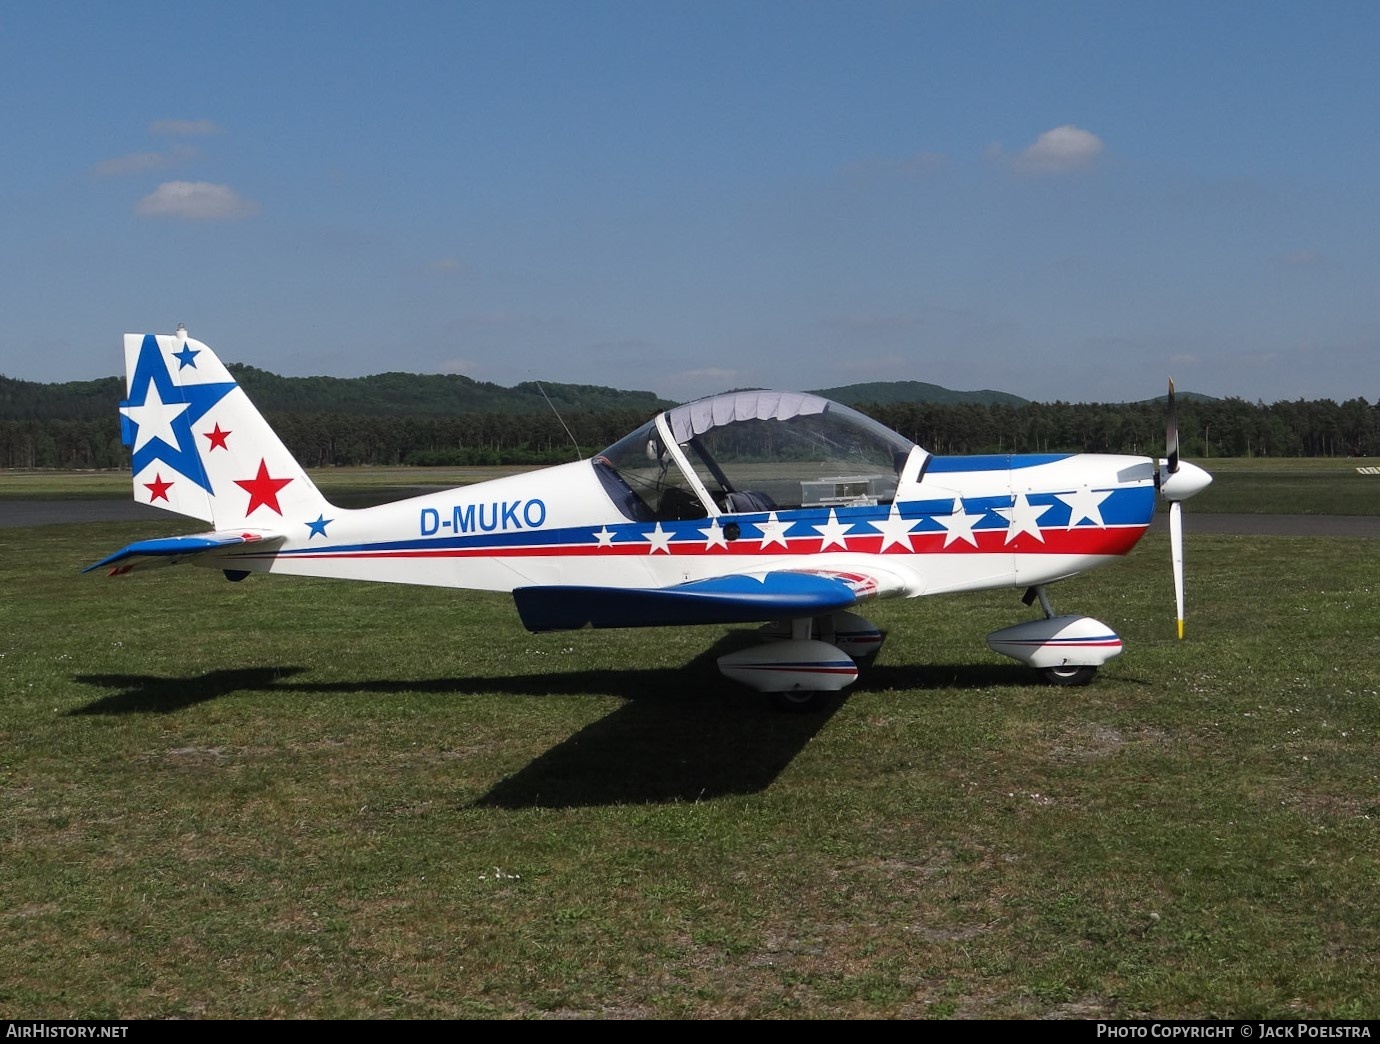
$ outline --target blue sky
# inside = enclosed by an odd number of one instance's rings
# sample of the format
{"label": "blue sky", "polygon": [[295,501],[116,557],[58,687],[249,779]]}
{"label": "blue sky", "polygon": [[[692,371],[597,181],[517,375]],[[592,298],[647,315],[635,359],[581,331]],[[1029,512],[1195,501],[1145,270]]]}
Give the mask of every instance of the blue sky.
{"label": "blue sky", "polygon": [[923,380],[961,389],[994,388],[1044,400],[1127,400],[1157,395],[1171,374],[1180,388],[1253,400],[1380,398],[1380,5],[1365,3],[518,2],[486,3],[31,3],[0,6],[0,374],[50,382],[118,373],[120,334],[187,328],[225,357],[289,375],[451,371],[503,384],[535,379],[647,389],[676,400],[739,386],[817,388],[873,380]]}

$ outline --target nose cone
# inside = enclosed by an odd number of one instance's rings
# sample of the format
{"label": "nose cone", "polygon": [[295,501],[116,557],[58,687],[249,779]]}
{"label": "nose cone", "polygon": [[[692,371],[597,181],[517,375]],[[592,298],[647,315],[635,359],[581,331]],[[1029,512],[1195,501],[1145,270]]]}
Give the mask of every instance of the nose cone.
{"label": "nose cone", "polygon": [[1174,473],[1163,478],[1161,485],[1161,495],[1171,501],[1182,501],[1196,495],[1212,483],[1212,476],[1200,467],[1188,462],[1180,462],[1178,470]]}

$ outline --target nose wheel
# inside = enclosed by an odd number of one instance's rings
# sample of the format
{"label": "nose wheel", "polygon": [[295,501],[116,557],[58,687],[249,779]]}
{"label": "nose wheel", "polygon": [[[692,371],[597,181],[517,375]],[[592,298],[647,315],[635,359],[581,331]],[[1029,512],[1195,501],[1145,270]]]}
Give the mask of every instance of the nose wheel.
{"label": "nose wheel", "polygon": [[789,713],[808,713],[816,711],[822,707],[826,694],[818,690],[795,689],[797,690],[779,691],[770,693],[772,704],[777,710]]}
{"label": "nose wheel", "polygon": [[1100,665],[1120,653],[1123,641],[1106,625],[1090,617],[1055,616],[1047,594],[1042,584],[1028,590],[1022,600],[1029,605],[1038,599],[1046,618],[1016,625],[990,634],[987,639],[990,648],[1034,668],[1046,683],[1063,687],[1085,686],[1094,681]]}

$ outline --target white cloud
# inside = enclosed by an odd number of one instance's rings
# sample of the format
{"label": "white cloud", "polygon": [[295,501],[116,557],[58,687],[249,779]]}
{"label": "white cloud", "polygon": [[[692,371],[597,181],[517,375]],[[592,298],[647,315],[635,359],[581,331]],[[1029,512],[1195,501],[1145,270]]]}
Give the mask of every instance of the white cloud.
{"label": "white cloud", "polygon": [[100,161],[92,169],[93,173],[100,177],[123,176],[166,168],[176,164],[196,159],[201,155],[200,150],[189,146],[178,146],[164,152],[145,152],[129,154]]}
{"label": "white cloud", "polygon": [[258,213],[260,209],[257,203],[244,199],[228,186],[201,182],[173,181],[163,183],[152,193],[140,200],[135,212],[144,217],[165,217],[186,220],[220,220],[247,217]]}
{"label": "white cloud", "polygon": [[181,120],[170,119],[156,121],[149,126],[149,133],[156,135],[187,136],[202,136],[219,133],[221,129],[214,121],[208,119],[192,120]]}
{"label": "white cloud", "polygon": [[[1013,166],[1018,170],[1030,173],[1060,173],[1084,168],[1091,165],[1105,148],[1103,141],[1095,134],[1072,125],[1064,125],[1044,132],[1028,147],[1014,157]],[[989,148],[989,157],[995,153]],[[996,155],[1001,155],[998,145]]]}

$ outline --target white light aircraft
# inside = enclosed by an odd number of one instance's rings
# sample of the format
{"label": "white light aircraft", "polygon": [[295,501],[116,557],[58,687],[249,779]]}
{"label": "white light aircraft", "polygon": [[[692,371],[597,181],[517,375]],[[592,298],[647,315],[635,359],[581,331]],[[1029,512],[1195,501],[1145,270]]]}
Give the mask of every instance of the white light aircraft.
{"label": "white light aircraft", "polygon": [[211,349],[179,328],[175,335],[125,335],[127,398],[120,406],[124,442],[131,447],[135,500],[212,523],[210,533],[139,541],[90,566],[117,575],[185,562],[221,570],[230,580],[275,573],[510,592],[529,631],[666,625],[764,623],[759,644],[718,658],[721,672],[798,709],[850,684],[882,643],[880,630],[850,610],[868,599],[1006,588],[1025,589],[1025,603],[1039,602],[1044,616],[988,634],[990,648],[1035,668],[1054,684],[1083,685],[1123,647],[1120,637],[1097,619],[1054,614],[1045,587],[1126,555],[1147,530],[1160,495],[1169,501],[1179,633],[1183,634],[1182,502],[1212,481],[1206,471],[1179,460],[1171,384],[1166,459],[1084,453],[938,457],[852,409],[811,394],[759,391],[726,393],[666,410],[593,458],[364,509],[343,509],[328,503]]}

